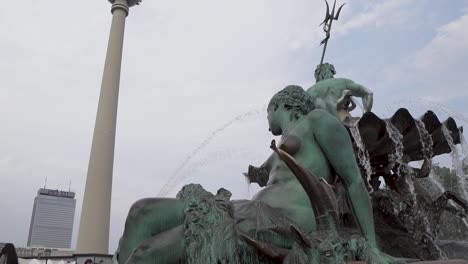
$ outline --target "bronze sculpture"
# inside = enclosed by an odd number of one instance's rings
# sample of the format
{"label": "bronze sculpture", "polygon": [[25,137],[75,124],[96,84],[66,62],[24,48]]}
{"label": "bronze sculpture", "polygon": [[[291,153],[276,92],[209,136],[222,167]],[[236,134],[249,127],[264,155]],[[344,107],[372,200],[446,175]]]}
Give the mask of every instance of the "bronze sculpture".
{"label": "bronze sculpture", "polygon": [[[370,246],[377,249],[370,201],[355,159],[351,141],[345,128],[336,118],[326,111],[314,108],[312,97],[299,86],[288,86],[273,97],[268,107],[268,117],[270,129],[273,135],[283,135],[279,145],[304,167],[326,181],[332,183],[339,179],[347,190],[360,227]],[[283,161],[276,156],[271,159],[268,185],[256,195],[252,201],[233,201],[235,228],[246,234],[264,233],[280,246],[285,244],[291,246],[292,240],[279,232],[275,232],[275,228],[288,229],[289,225],[295,225],[305,232],[310,232],[316,230],[313,211],[307,194],[299,182]],[[123,236],[120,243],[119,262],[126,263],[127,259],[140,259],[149,252],[133,251],[141,242],[150,239],[151,252],[161,257],[174,252],[182,252],[183,229],[184,205],[179,199],[153,198],[139,201],[133,205],[128,216]],[[263,226],[259,229],[254,223],[260,222],[272,222],[270,226]],[[263,213],[251,214],[259,209]],[[268,217],[268,221],[261,219]]]}
{"label": "bronze sculpture", "polygon": [[[450,192],[431,204],[420,200],[420,192],[408,193],[407,180],[429,176],[432,157],[451,151],[447,138],[443,137],[441,130],[446,128],[455,145],[460,143],[460,130],[452,118],[442,123],[429,111],[419,120],[414,119],[406,109],[400,109],[389,120],[383,120],[372,113],[373,93],[365,87],[345,78],[334,78],[335,70],[333,65],[323,62],[333,20],[337,20],[342,6],[335,12],[336,1],[330,15],[328,9],[323,25],[327,34],[321,62],[316,71],[316,84],[306,91],[298,86],[290,85],[273,96],[267,108],[269,128],[273,136],[282,136],[277,145],[272,141],[273,154],[259,167],[251,166],[245,175],[251,183],[257,183],[264,188],[257,193],[252,200],[230,200],[230,192],[222,188],[214,195],[195,184],[185,185],[175,198],[149,198],[138,201],[131,207],[116,256],[119,263],[137,264],[156,263],[282,263],[294,264],[345,263],[403,263],[437,259],[441,256],[433,239],[436,234],[426,232],[419,213],[426,211],[438,216],[444,209],[463,216],[458,210],[446,207],[451,199],[466,211],[467,203]],[[369,178],[362,177],[363,166],[357,162],[358,142],[368,151]],[[362,97],[364,115],[360,118],[351,116],[350,112],[357,106],[353,97]],[[420,171],[410,168],[407,163],[415,160],[426,160]],[[389,190],[379,190],[382,175]],[[353,128],[360,133],[360,142],[350,133]],[[438,261],[430,263],[468,263],[468,261]],[[395,253],[398,259],[380,252],[379,247],[385,251]],[[401,136],[401,142],[395,142],[390,132]],[[392,207],[397,204],[407,206],[399,211]],[[391,239],[403,241],[408,244],[392,243]],[[416,239],[404,238],[407,232]],[[413,221],[407,225],[401,219]],[[372,202],[369,194],[373,185]]]}

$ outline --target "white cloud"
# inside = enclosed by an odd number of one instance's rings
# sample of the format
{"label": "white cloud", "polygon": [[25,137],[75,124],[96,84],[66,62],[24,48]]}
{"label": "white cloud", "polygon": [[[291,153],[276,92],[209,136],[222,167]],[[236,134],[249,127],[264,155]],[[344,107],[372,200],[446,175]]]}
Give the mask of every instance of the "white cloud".
{"label": "white cloud", "polygon": [[397,65],[391,65],[384,69],[385,77],[385,86],[394,86],[398,83],[402,84],[401,89],[408,89],[411,85],[411,89],[407,90],[408,95],[412,95],[417,94],[421,97],[428,98],[441,102],[445,102],[458,97],[468,96],[468,80],[461,75],[459,69],[468,68],[468,11],[461,16],[452,21],[437,28],[434,37],[422,47],[402,60]]}
{"label": "white cloud", "polygon": [[370,29],[380,29],[385,26],[400,26],[410,22],[413,15],[408,7],[414,3],[414,1],[408,0],[384,0],[382,1],[373,1],[369,3],[365,10],[358,12],[352,13],[350,17],[344,19],[345,22],[336,29],[337,34],[349,34],[352,30],[363,29],[367,30]]}
{"label": "white cloud", "polygon": [[449,71],[454,69],[449,66],[455,65],[461,62],[466,62],[465,58],[468,56],[467,46],[468,48],[468,12],[465,12],[465,14],[453,21],[437,29],[437,33],[435,37],[412,57],[411,60],[416,70],[427,72],[438,72],[442,70],[446,70]]}

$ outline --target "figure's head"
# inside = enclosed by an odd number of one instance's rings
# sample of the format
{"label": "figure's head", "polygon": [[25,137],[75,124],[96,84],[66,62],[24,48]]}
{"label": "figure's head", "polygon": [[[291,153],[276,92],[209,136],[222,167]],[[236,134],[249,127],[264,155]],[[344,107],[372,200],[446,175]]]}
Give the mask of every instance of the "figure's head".
{"label": "figure's head", "polygon": [[268,112],[268,118],[270,130],[274,135],[281,135],[283,127],[286,123],[296,120],[303,116],[308,114],[314,108],[313,99],[301,86],[291,85],[286,87],[273,96],[269,103],[267,110]]}
{"label": "figure's head", "polygon": [[324,63],[318,65],[315,71],[315,74],[316,82],[320,82],[319,81],[328,79],[333,78],[336,73],[335,69],[333,65],[328,63]]}

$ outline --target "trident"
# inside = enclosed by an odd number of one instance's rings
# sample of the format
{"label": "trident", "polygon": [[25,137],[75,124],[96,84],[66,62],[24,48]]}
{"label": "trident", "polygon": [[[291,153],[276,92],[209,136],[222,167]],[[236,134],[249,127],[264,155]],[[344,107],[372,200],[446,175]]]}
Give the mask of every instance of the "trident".
{"label": "trident", "polygon": [[321,41],[320,45],[325,44],[324,47],[320,63],[320,67],[323,63],[324,57],[326,50],[329,38],[330,38],[330,34],[333,20],[338,20],[342,7],[346,4],[342,4],[338,9],[336,14],[335,16],[335,12],[336,0],[334,0],[333,8],[331,14],[329,11],[329,5],[327,1],[328,0],[325,0],[327,8],[326,15],[324,20],[319,26],[323,25],[323,29],[326,34],[326,38]]}

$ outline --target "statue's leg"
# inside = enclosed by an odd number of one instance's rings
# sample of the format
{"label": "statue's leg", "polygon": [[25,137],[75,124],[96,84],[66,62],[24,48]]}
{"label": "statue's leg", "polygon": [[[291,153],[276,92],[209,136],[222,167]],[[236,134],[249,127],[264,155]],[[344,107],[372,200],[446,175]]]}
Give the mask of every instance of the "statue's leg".
{"label": "statue's leg", "polygon": [[183,240],[184,230],[183,225],[180,225],[171,229],[149,238],[140,243],[132,252],[125,264],[177,264],[183,256],[184,252]]}
{"label": "statue's leg", "polygon": [[141,242],[166,231],[183,224],[184,218],[184,205],[180,200],[171,198],[147,198],[138,201],[132,205],[126,220],[124,233],[119,243],[118,262],[124,264],[132,252]]}

